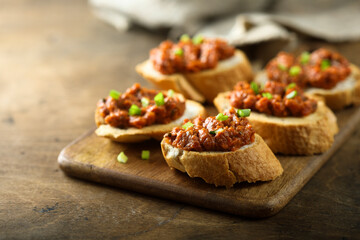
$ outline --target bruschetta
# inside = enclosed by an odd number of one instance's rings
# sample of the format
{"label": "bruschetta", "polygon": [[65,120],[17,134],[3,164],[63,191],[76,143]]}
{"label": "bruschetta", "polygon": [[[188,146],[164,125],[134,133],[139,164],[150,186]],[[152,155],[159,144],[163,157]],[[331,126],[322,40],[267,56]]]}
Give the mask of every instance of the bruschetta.
{"label": "bruschetta", "polygon": [[149,59],[137,65],[136,70],[140,75],[161,89],[173,89],[178,92],[182,93],[185,97],[201,102],[207,101],[211,102],[219,92],[231,90],[238,81],[251,81],[253,77],[251,66],[245,54],[229,45],[225,41],[218,39],[209,39],[198,36],[191,39],[185,35],[176,43],[169,41],[162,42],[158,47],[151,50]]}
{"label": "bruschetta", "polygon": [[249,114],[250,110],[246,109],[237,112],[233,108],[214,117],[203,118],[199,117],[192,121],[185,120],[183,126],[174,128],[171,132],[165,134],[161,144],[162,152],[165,159],[170,168],[185,172],[191,177],[197,177],[202,178],[205,182],[219,186],[232,187],[235,183],[245,181],[250,182],[274,180],[283,173],[283,168],[278,160],[260,136],[256,134],[254,130],[245,117],[240,117],[239,114]]}
{"label": "bruschetta", "polygon": [[142,88],[139,84],[135,84],[123,93],[112,90],[107,98],[99,100],[95,113],[95,121],[98,127],[95,132],[99,136],[106,137],[118,142],[140,142],[152,138],[161,140],[163,135],[174,127],[181,125],[184,119],[192,119],[200,115],[204,117],[206,113],[204,107],[195,101],[187,100],[180,94],[176,93],[172,90],[166,91],[159,91]]}
{"label": "bruschetta", "polygon": [[239,82],[235,87],[233,91],[221,93],[214,99],[214,103],[217,109],[221,112],[233,107],[238,108],[247,108],[252,109],[252,114],[248,119],[257,133],[261,136],[274,153],[280,153],[290,155],[311,155],[324,152],[330,148],[334,140],[334,136],[338,131],[337,121],[335,116],[331,110],[326,106],[324,102],[317,99],[311,98],[303,94],[302,90],[293,83],[287,85],[283,83],[268,81],[263,88],[254,82],[250,84],[243,82]]}
{"label": "bruschetta", "polygon": [[352,104],[360,104],[360,69],[354,65],[349,63],[347,59],[340,55],[339,53],[321,48],[311,53],[304,52],[296,58],[290,53],[281,52],[273,59],[268,63],[265,70],[256,75],[255,81],[259,83],[265,83],[267,80],[281,82],[286,84],[295,83],[300,87],[302,87],[307,94],[318,96],[323,98],[327,106],[334,110],[340,110]]}

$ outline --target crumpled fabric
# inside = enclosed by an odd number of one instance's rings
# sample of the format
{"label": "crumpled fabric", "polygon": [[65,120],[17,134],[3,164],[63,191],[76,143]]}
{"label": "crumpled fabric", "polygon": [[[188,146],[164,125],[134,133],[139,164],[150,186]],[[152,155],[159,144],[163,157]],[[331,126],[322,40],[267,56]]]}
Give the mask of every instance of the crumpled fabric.
{"label": "crumpled fabric", "polygon": [[184,33],[199,34],[210,37],[220,37],[226,39],[232,44],[238,46],[249,45],[272,40],[293,40],[295,32],[332,42],[353,41],[360,40],[360,1],[350,0],[337,1],[325,0],[314,1],[310,0],[297,1],[293,0],[256,0],[230,0],[224,1],[208,0],[88,0],[96,16],[112,25],[121,31],[129,30],[134,23],[150,29],[169,28],[169,38],[175,38]]}

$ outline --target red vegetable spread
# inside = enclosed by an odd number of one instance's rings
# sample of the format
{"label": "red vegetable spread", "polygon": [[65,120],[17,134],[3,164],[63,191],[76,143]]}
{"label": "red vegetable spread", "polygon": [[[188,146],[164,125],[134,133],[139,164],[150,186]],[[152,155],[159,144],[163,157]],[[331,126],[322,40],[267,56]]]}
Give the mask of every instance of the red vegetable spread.
{"label": "red vegetable spread", "polygon": [[[110,96],[99,101],[97,105],[97,111],[104,119],[105,123],[118,128],[127,128],[131,127],[140,128],[154,124],[166,124],[178,118],[183,115],[185,108],[185,102],[175,96],[169,96],[164,91],[163,96],[164,98],[163,105],[158,106],[154,100],[154,98],[160,91],[146,89],[141,87],[139,84],[135,84],[130,88],[128,89],[116,99]],[[133,104],[137,106],[138,112],[136,115],[130,115],[129,110]],[[141,99],[145,97],[148,101],[148,106],[142,106]]]}
{"label": "red vegetable spread", "polygon": [[[248,108],[254,111],[280,117],[294,116],[299,117],[306,116],[316,111],[317,107],[317,103],[316,101],[305,96],[302,90],[294,84],[290,85],[272,81],[269,81],[265,84],[264,89],[258,90],[256,94],[254,90],[247,82],[240,82],[236,85],[234,91],[230,92],[229,98],[231,106],[237,108]],[[257,85],[258,88],[261,88]]]}
{"label": "red vegetable spread", "polygon": [[[205,119],[198,117],[192,121],[193,125],[186,128],[178,127],[174,128],[170,133],[165,134],[164,138],[168,138],[172,146],[190,151],[235,151],[245,145],[253,143],[255,139],[255,131],[249,123],[247,119],[243,117],[238,117],[235,109],[231,109],[223,114],[229,116],[226,120],[222,121],[217,120],[216,117],[209,117]],[[184,120],[184,124],[191,122],[189,119]]]}
{"label": "red vegetable spread", "polygon": [[349,75],[351,71],[349,66],[349,62],[342,56],[338,53],[322,48],[321,48],[309,54],[304,53],[296,59],[292,54],[281,52],[267,64],[266,69],[268,77],[271,81],[281,82],[287,84],[294,82],[301,87],[314,87],[326,89],[330,89],[336,86],[337,83],[346,79]]}
{"label": "red vegetable spread", "polygon": [[[309,64],[305,65],[304,69],[306,73],[309,85],[320,88],[329,89],[335,87],[337,83],[347,78],[351,71],[349,66],[349,62],[342,56],[338,53],[330,51],[326,49],[319,49],[315,51],[310,55]],[[329,61],[329,65],[325,64],[324,60]]]}
{"label": "red vegetable spread", "polygon": [[[299,86],[301,87],[305,87],[306,85],[305,75],[304,72],[300,66],[295,60],[295,57],[291,54],[283,52],[280,52],[278,55],[267,64],[266,69],[268,77],[270,80],[279,82],[287,84],[294,82],[295,83]],[[292,74],[290,75],[289,71],[293,66],[297,66],[300,68],[300,72],[297,74]]]}
{"label": "red vegetable spread", "polygon": [[150,51],[150,59],[155,69],[163,74],[171,74],[179,72],[184,73],[193,73],[208,69],[211,69],[216,67],[219,61],[227,59],[234,55],[235,49],[224,41],[219,39],[202,39],[196,45],[189,39],[177,42],[176,44],[170,41],[164,41],[156,48],[155,48]]}

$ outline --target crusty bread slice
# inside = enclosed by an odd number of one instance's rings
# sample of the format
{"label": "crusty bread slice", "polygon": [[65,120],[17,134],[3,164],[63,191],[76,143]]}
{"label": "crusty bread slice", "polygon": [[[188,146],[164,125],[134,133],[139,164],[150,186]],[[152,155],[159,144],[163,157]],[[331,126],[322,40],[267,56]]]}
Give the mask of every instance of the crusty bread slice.
{"label": "crusty bread slice", "polygon": [[181,74],[177,74],[165,75],[155,70],[150,60],[146,60],[145,62],[141,63],[136,66],[136,71],[144,78],[153,84],[157,87],[164,90],[172,89],[176,92],[182,93],[186,98],[194,100],[200,102],[205,102],[205,97],[199,92],[186,80],[185,76]]}
{"label": "crusty bread slice", "polygon": [[110,138],[114,141],[128,143],[145,141],[151,138],[161,140],[164,134],[171,131],[173,128],[182,124],[184,119],[193,119],[200,115],[204,117],[206,116],[206,112],[204,107],[200,104],[194,101],[186,100],[186,107],[183,115],[179,118],[167,124],[157,124],[145,127],[140,129],[134,128],[122,129],[113,127],[109,125],[104,123],[104,119],[103,119],[96,110],[95,116],[95,120],[98,127],[95,132],[99,136]]}
{"label": "crusty bread slice", "polygon": [[170,168],[174,168],[186,173],[191,177],[199,177],[205,180],[205,182],[219,186],[231,187],[237,182],[241,182],[246,181],[250,182],[263,181],[268,181],[273,180],[283,173],[283,169],[280,163],[259,135],[255,134],[255,140],[253,144],[246,145],[235,151],[223,152],[204,152],[188,151],[174,147],[170,144],[168,139],[164,138],[161,143],[162,152],[165,159]]}
{"label": "crusty bread slice", "polygon": [[[332,89],[308,88],[304,91],[309,95],[319,96],[324,99],[325,102],[328,107],[333,110],[340,110],[352,104],[356,105],[360,104],[360,72],[359,68],[352,64],[350,65],[351,73],[346,80],[340,82]],[[255,81],[259,83],[264,83],[268,80],[267,75],[265,70],[258,73],[255,77]]]}
{"label": "crusty bread slice", "polygon": [[136,71],[143,77],[158,87],[165,90],[170,89],[181,93],[186,97],[203,103],[206,100],[210,102],[214,99],[219,92],[227,91],[231,90],[238,81],[251,81],[253,77],[252,68],[245,54],[241,50],[236,50],[235,55],[228,59],[219,62],[216,68],[214,69],[202,71],[198,73],[184,74],[178,74],[164,75],[154,69],[152,63],[148,60],[136,66]]}
{"label": "crusty bread slice", "polygon": [[[338,128],[336,118],[332,111],[327,107],[323,101],[318,101],[318,106],[316,112],[304,117],[280,117],[272,116],[262,113],[252,112],[248,119],[255,130],[264,140],[274,153],[281,153],[289,155],[311,155],[324,152],[331,147],[334,140],[334,135],[338,132]],[[230,92],[220,93],[213,102],[220,113],[231,107],[229,100],[227,97]]]}

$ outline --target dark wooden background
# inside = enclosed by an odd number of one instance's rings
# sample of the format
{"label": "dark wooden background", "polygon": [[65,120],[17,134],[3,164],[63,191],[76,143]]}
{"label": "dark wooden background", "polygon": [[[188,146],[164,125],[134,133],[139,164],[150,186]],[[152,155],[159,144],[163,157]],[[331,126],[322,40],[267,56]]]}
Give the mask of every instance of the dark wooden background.
{"label": "dark wooden background", "polygon": [[[0,5],[0,239],[103,239],[230,239],[237,238],[274,239],[283,238],[360,239],[360,127],[342,147],[278,215],[267,219],[253,220],[216,212],[79,180],[67,177],[57,166],[57,156],[63,147],[94,126],[93,115],[96,102],[113,88],[122,90],[136,81],[149,86],[134,71],[135,65],[146,58],[149,50],[165,38],[164,34],[148,32],[139,28],[126,33],[120,33],[94,17],[85,1],[23,1],[1,0]],[[360,66],[360,42],[331,45],[356,64]],[[261,49],[267,49],[265,45],[249,48],[251,58],[267,55]],[[311,45],[323,45],[321,41],[312,39]]]}

